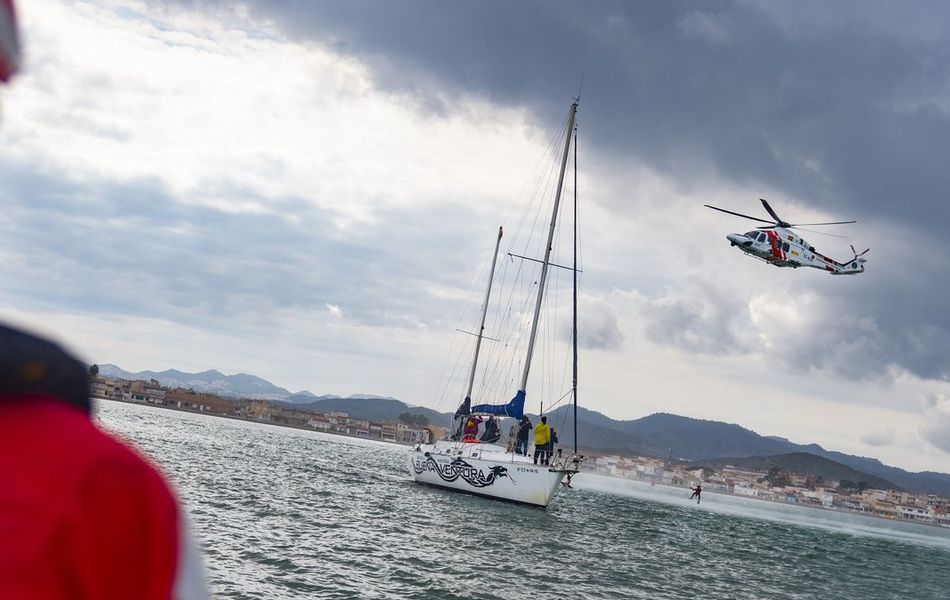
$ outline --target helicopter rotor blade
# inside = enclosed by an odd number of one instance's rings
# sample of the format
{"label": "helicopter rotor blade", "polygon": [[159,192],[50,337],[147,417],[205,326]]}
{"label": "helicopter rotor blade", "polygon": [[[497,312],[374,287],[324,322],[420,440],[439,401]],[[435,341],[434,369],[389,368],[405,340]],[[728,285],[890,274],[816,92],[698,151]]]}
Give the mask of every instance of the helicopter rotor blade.
{"label": "helicopter rotor blade", "polygon": [[760,200],[766,210],[773,218],[777,224],[785,224],[785,223],[770,206],[765,199],[760,198]]}
{"label": "helicopter rotor blade", "polygon": [[792,228],[803,231],[820,235],[842,239],[847,239],[846,236],[837,235],[815,230],[807,229],[796,225],[790,227]]}
{"label": "helicopter rotor blade", "polygon": [[848,224],[857,223],[856,219],[851,221],[838,222],[816,223],[793,224],[789,226],[796,227],[801,225],[808,226],[816,226],[829,225]]}
{"label": "helicopter rotor blade", "polygon": [[763,219],[731,211],[712,206],[707,204],[706,207],[722,212],[733,215],[738,216],[757,221],[767,223],[771,223],[770,221]]}

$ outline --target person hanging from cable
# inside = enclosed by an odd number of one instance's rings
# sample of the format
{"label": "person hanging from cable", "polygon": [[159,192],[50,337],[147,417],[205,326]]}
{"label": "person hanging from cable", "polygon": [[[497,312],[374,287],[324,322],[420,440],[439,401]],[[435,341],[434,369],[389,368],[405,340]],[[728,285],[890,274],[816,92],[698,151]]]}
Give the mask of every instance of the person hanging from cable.
{"label": "person hanging from cable", "polygon": [[695,488],[691,488],[692,492],[694,493],[690,496],[690,500],[695,497],[697,500],[697,504],[699,504],[701,499],[701,495],[702,491],[701,483],[700,481]]}
{"label": "person hanging from cable", "polygon": [[548,465],[548,445],[551,439],[550,434],[550,428],[547,424],[547,417],[542,415],[540,423],[535,428],[535,442],[534,463],[539,465],[539,458],[541,465]]}

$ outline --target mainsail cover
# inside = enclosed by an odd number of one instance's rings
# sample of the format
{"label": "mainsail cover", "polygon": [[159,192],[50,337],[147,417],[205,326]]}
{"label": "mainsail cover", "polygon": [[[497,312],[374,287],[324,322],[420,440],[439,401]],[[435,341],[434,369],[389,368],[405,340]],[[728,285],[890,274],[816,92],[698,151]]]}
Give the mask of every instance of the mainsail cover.
{"label": "mainsail cover", "polygon": [[464,416],[471,414],[471,397],[466,397],[455,413],[455,417]]}
{"label": "mainsail cover", "polygon": [[484,404],[472,406],[471,409],[472,413],[490,414],[506,416],[519,419],[524,415],[524,406],[526,393],[525,390],[519,390],[516,395],[509,403],[502,405],[496,405]]}

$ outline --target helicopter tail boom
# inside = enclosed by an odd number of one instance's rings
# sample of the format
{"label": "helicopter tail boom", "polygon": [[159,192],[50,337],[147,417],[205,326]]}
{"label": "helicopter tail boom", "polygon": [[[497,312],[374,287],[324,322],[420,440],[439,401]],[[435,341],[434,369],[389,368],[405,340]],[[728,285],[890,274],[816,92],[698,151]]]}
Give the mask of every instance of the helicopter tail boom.
{"label": "helicopter tail boom", "polygon": [[837,262],[834,264],[838,267],[832,271],[832,274],[837,275],[852,275],[865,272],[864,264],[866,263],[866,259],[862,257],[868,250],[866,250],[859,254],[855,252],[854,258],[848,261],[839,263]]}

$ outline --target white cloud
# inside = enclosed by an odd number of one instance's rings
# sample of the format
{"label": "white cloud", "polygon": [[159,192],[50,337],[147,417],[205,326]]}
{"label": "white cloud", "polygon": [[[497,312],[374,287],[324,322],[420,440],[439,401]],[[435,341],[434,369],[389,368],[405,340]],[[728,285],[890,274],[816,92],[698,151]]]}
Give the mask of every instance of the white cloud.
{"label": "white cloud", "polygon": [[[131,14],[119,3],[66,5],[50,0],[36,0],[24,12],[24,37],[28,59],[25,72],[7,99],[6,154],[28,164],[42,163],[77,178],[97,177],[125,181],[150,177],[167,187],[179,203],[207,205],[223,211],[285,214],[281,200],[298,197],[337,214],[340,226],[372,220],[381,207],[469,201],[474,197],[498,201],[499,182],[520,183],[534,164],[533,144],[525,136],[523,111],[492,106],[471,98],[453,98],[457,108],[449,118],[422,116],[408,99],[377,92],[364,66],[318,47],[292,43],[264,24],[241,19],[239,13],[224,13],[222,21],[137,4]],[[491,149],[505,143],[506,161],[491,161]]]}

